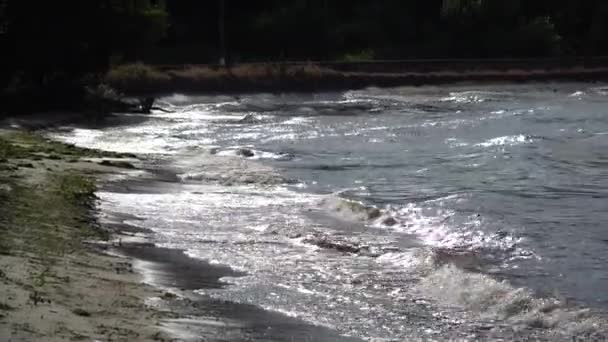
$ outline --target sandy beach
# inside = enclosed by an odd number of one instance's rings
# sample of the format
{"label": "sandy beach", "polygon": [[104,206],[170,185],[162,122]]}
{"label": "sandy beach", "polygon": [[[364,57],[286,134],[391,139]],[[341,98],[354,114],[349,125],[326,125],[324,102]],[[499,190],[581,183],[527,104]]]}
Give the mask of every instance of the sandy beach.
{"label": "sandy beach", "polygon": [[[196,294],[195,290],[224,287],[221,277],[241,275],[226,267],[214,265],[188,257],[182,251],[155,247],[148,238],[150,231],[123,223],[130,218],[105,212],[102,223],[95,208],[95,194],[98,184],[111,184],[108,178],[128,172],[137,172],[138,160],[132,156],[78,148],[49,140],[36,133],[10,129],[0,131],[0,151],[2,158],[0,174],[0,294],[0,340],[7,341],[205,341],[271,340],[276,341],[354,341],[328,329],[315,326],[281,314],[269,312],[254,306],[221,301]],[[158,178],[120,183],[127,191],[149,192],[171,180]]]}
{"label": "sandy beach", "polygon": [[125,171],[112,165],[109,159],[103,159],[104,154],[51,142],[35,134],[3,129],[0,135],[3,159],[0,165],[1,228],[0,271],[0,340],[9,341],[120,340],[163,340],[163,334],[156,326],[163,314],[143,304],[146,298],[163,295],[157,290],[141,283],[141,276],[133,272],[132,259],[110,255],[99,245],[112,246],[112,236],[96,223],[93,211],[95,180],[105,175]]}

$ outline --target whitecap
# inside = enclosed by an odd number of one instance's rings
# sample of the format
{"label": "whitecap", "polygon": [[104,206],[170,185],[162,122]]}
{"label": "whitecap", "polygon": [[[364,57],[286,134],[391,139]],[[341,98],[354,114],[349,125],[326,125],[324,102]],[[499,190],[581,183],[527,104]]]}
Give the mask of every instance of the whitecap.
{"label": "whitecap", "polygon": [[525,135],[521,135],[506,136],[498,137],[487,140],[481,143],[475,144],[475,146],[480,147],[503,146],[511,146],[529,143],[533,143],[533,139]]}
{"label": "whitecap", "polygon": [[569,95],[569,97],[573,97],[580,98],[586,95],[587,95],[587,93],[583,91],[577,91]]}
{"label": "whitecap", "polygon": [[469,272],[449,264],[435,270],[421,280],[414,289],[418,293],[424,297],[432,299],[445,306],[465,308],[472,315],[483,319],[504,320],[512,324],[523,328],[544,329],[552,329],[561,334],[575,336],[582,333],[591,334],[606,330],[606,322],[597,316],[591,315],[589,310],[569,306],[561,300],[554,298],[536,298],[531,291],[525,288],[514,287],[506,281],[499,281],[487,275]]}

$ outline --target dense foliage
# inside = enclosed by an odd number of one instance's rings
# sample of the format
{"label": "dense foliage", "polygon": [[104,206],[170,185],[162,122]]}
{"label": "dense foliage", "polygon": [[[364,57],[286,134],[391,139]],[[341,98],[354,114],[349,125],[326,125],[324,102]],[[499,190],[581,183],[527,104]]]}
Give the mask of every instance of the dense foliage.
{"label": "dense foliage", "polygon": [[[265,1],[225,0],[228,55],[233,61],[268,60],[311,60],[367,58],[382,59],[408,58],[533,57],[572,55],[598,55],[608,53],[608,3],[604,0],[366,0],[272,0]],[[139,57],[157,63],[216,61],[218,54],[218,4],[223,1],[180,0],[166,2],[171,21],[167,36],[161,43],[163,53]]]}
{"label": "dense foliage", "polygon": [[141,61],[154,64],[215,63],[225,53],[228,62],[304,60],[347,60],[422,58],[492,58],[608,55],[608,2],[603,0],[280,0],[251,1],[247,0],[101,0],[93,1],[71,0],[40,1],[34,0],[0,0],[0,46],[3,60],[0,64],[0,86],[11,91],[35,86],[44,88],[45,97],[55,98],[50,89],[65,89],[66,85],[106,70],[113,63]]}

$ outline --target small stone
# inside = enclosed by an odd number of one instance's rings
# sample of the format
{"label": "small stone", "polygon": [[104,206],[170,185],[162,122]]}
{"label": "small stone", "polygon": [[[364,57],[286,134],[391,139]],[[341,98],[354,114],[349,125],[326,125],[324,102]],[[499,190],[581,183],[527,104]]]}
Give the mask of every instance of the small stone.
{"label": "small stone", "polygon": [[237,155],[243,156],[247,158],[252,157],[255,155],[253,151],[251,149],[245,148],[239,148],[241,149],[237,150]]}
{"label": "small stone", "polygon": [[178,296],[174,294],[169,292],[165,292],[162,296],[162,298],[166,300],[171,299],[173,299],[177,297]]}
{"label": "small stone", "polygon": [[396,219],[392,217],[388,217],[382,221],[383,224],[387,226],[393,226],[397,224],[398,223]]}
{"label": "small stone", "polygon": [[368,210],[367,208],[367,213],[368,219],[372,220],[377,218],[381,216],[381,211],[377,208],[369,208]]}
{"label": "small stone", "polygon": [[79,316],[86,317],[90,317],[91,315],[92,314],[83,309],[79,308],[72,310],[73,313]]}

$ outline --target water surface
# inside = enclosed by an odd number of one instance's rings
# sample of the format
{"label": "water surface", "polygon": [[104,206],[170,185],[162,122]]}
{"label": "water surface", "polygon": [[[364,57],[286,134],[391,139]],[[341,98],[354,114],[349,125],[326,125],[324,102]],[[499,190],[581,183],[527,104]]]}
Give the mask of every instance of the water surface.
{"label": "water surface", "polygon": [[499,340],[524,339],[568,340],[573,337],[605,339],[608,302],[608,128],[608,88],[595,84],[545,84],[539,85],[461,86],[379,89],[319,94],[259,94],[234,97],[174,95],[160,99],[159,104],[171,113],[155,112],[146,122],[101,129],[77,129],[56,136],[83,146],[145,154],[148,169],[173,175],[174,183],[147,193],[107,189],[99,193],[101,210],[133,214],[140,218],[129,223],[152,229],[160,246],[184,249],[190,256],[244,272],[244,276],[222,279],[230,285],[223,289],[200,289],[200,293],[217,299],[253,305],[335,330],[342,334],[374,341],[476,339]]}

